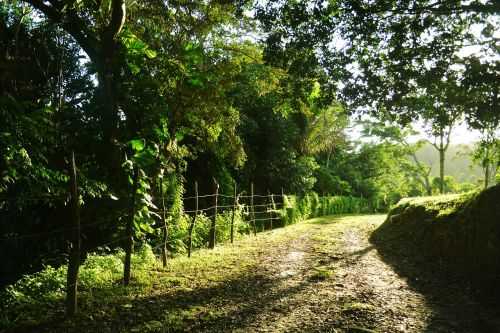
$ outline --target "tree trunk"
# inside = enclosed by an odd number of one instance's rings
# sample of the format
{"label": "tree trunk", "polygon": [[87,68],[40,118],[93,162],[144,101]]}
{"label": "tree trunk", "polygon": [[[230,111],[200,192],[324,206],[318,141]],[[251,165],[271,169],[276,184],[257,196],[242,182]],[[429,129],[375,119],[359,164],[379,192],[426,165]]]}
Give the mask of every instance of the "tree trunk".
{"label": "tree trunk", "polygon": [[428,196],[432,196],[432,186],[429,179],[429,175],[427,175],[424,177],[425,183],[426,192]]}
{"label": "tree trunk", "polygon": [[484,171],[484,187],[485,189],[489,187],[490,175],[490,165],[487,161],[485,164]]}
{"label": "tree trunk", "polygon": [[122,179],[121,158],[119,142],[118,127],[120,119],[118,103],[118,89],[124,54],[121,43],[117,37],[126,22],[126,5],[125,0],[111,0],[111,10],[106,25],[99,25],[82,17],[80,12],[75,5],[75,1],[45,0],[25,0],[54,22],[60,25],[76,42],[88,56],[98,72],[98,82],[102,98],[103,139],[105,147],[104,155],[108,164],[111,183],[119,184]]}
{"label": "tree trunk", "polygon": [[439,152],[440,164],[440,193],[443,194],[444,194],[444,168],[445,154],[443,150],[440,150]]}
{"label": "tree trunk", "polygon": [[445,153],[446,149],[443,142],[444,138],[443,139],[444,134],[442,133],[440,137],[440,143],[438,151],[439,151],[439,157],[440,177],[440,185],[439,183],[440,189],[440,193],[444,195],[444,169],[445,157]]}
{"label": "tree trunk", "polygon": [[105,71],[101,74],[100,72],[99,85],[100,91],[102,98],[102,108],[103,136],[105,149],[103,153],[106,158],[109,175],[111,175],[111,180],[114,185],[118,185],[123,177],[121,177],[123,170],[121,166],[121,157],[119,143],[119,114],[118,91],[118,83],[114,75],[110,71]]}

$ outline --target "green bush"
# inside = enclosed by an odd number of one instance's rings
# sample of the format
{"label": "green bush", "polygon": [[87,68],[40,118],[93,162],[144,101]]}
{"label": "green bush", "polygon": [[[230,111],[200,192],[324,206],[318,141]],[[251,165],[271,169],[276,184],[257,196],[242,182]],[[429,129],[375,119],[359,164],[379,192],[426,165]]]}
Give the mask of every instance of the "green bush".
{"label": "green bush", "polygon": [[103,287],[103,286],[122,274],[123,270],[123,262],[125,254],[120,248],[115,253],[102,255],[104,254],[89,253],[84,263],[80,270],[79,277],[79,284],[84,289],[89,289]]}
{"label": "green bush", "polygon": [[320,203],[318,194],[314,193],[312,193],[311,198],[311,217],[315,217],[319,216]]}
{"label": "green bush", "polygon": [[[35,305],[58,300],[62,300],[66,294],[66,281],[67,265],[63,265],[58,268],[48,266],[41,271],[34,274],[25,276],[14,284],[6,287],[0,295],[0,303],[6,308],[10,308],[21,305]],[[105,287],[122,278],[123,270],[123,262],[125,256],[123,250],[119,249],[110,254],[102,254],[90,253],[80,268],[78,283],[80,290],[87,290]],[[157,260],[149,244],[142,244],[137,249],[131,258],[133,267],[136,268],[154,266]]]}
{"label": "green bush", "polygon": [[380,207],[379,203],[374,199],[370,200],[362,198],[347,196],[330,196],[320,197],[315,193],[303,197],[293,196],[284,196],[284,202],[281,215],[283,219],[283,223],[276,223],[276,225],[286,225],[295,223],[301,220],[319,216],[342,214],[372,213],[378,210]]}

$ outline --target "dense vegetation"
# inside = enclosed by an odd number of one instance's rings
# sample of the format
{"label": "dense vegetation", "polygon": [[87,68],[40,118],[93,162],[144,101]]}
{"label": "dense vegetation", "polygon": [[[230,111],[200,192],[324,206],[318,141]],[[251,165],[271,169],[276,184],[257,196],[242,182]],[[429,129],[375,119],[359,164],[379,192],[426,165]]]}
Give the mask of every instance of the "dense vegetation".
{"label": "dense vegetation", "polygon": [[[5,285],[49,265],[58,267],[97,248],[101,254],[121,247],[125,252],[125,268],[131,260],[133,243],[152,246],[158,254],[184,254],[191,221],[195,221],[193,247],[204,247],[213,240],[227,240],[233,205],[240,234],[252,232],[250,206],[261,205],[262,220],[275,216],[278,226],[305,216],[347,211],[331,207],[345,204],[349,211],[384,211],[403,197],[474,190],[479,184],[457,185],[444,171],[451,130],[461,119],[484,135],[471,154],[484,171],[482,186],[489,187],[497,182],[500,156],[498,98],[498,37],[495,32],[499,8],[496,1],[349,1],[209,1],[43,0],[0,1],[0,238],[1,264],[0,284]],[[439,153],[439,177],[431,179],[431,167],[416,156],[423,143],[410,141],[412,119],[425,123],[429,141]],[[359,122],[368,141],[351,139],[345,134],[352,130],[354,115],[372,115],[372,119]],[[219,198],[219,213],[208,213],[214,204],[212,197]],[[460,54],[467,45],[479,50],[466,56]],[[298,202],[297,208],[286,201],[286,196]],[[193,215],[200,208],[206,214]],[[208,226],[211,216],[215,226]]]}

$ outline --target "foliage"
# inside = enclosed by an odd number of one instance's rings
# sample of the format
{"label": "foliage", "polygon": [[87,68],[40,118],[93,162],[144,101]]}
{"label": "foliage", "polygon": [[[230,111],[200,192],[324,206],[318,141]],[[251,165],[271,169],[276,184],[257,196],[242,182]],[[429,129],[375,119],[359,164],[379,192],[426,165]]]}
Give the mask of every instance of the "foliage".
{"label": "foliage", "polygon": [[[62,300],[66,292],[66,264],[56,268],[49,266],[37,273],[30,275],[26,275],[14,284],[8,286],[2,291],[1,298],[3,309],[22,305],[26,306],[43,308],[43,304]],[[110,287],[117,280],[121,278],[123,267],[124,253],[120,250],[109,253],[109,249],[99,253],[89,253],[84,263],[80,268],[78,285],[82,291],[88,291],[94,289],[101,289],[105,287]],[[135,267],[144,269],[152,267],[156,263],[156,259],[149,245],[142,245],[134,254],[132,260]]]}
{"label": "foliage", "polygon": [[[444,179],[444,192],[445,194],[452,193],[457,193],[458,191],[458,185],[456,181],[453,177],[449,176],[445,176]],[[434,193],[436,194],[440,193],[440,184],[441,180],[440,177],[435,177],[432,181],[433,194]]]}

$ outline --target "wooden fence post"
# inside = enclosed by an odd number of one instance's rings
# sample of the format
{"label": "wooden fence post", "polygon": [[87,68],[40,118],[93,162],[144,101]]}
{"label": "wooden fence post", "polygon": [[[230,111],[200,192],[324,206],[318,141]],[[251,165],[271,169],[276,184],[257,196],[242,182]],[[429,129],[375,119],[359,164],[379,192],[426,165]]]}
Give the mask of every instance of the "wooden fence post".
{"label": "wooden fence post", "polygon": [[254,195],[254,186],[252,181],[251,186],[250,203],[251,209],[252,219],[254,235],[256,236],[257,231],[256,226],[255,216],[254,207],[254,203],[253,199]]}
{"label": "wooden fence post", "polygon": [[73,229],[71,242],[72,242],[67,272],[67,284],[66,307],[66,312],[68,316],[72,316],[76,314],[77,310],[77,285],[80,262],[81,241],[80,214],[79,216],[80,209],[80,205],[77,184],[75,158],[74,151],[71,151],[70,156],[70,175],[71,195],[72,217],[72,229]]}
{"label": "wooden fence post", "polygon": [[234,240],[234,227],[235,211],[237,204],[237,184],[238,183],[234,182],[234,191],[233,196],[234,194],[232,209],[232,216],[231,221],[230,238],[232,244]]}
{"label": "wooden fence post", "polygon": [[213,179],[215,196],[214,199],[214,210],[213,217],[211,225],[209,241],[209,248],[213,249],[215,247],[216,237],[216,228],[217,210],[217,206],[218,190],[219,186],[215,178]]}
{"label": "wooden fence post", "polygon": [[269,189],[268,192],[268,210],[269,216],[270,228],[272,231],[273,227],[273,219],[272,212],[273,206],[272,199]]}
{"label": "wooden fence post", "polygon": [[162,255],[163,267],[167,267],[167,259],[168,253],[167,249],[168,237],[168,223],[166,217],[166,211],[165,196],[163,188],[163,178],[160,178],[160,180],[159,189],[161,193],[162,203],[162,211],[163,233],[163,238],[162,240],[163,244],[162,251]]}
{"label": "wooden fence post", "polygon": [[134,166],[133,175],[133,180],[131,198],[130,215],[126,227],[126,238],[125,251],[124,274],[124,285],[128,286],[130,282],[131,258],[133,247],[134,240],[133,239],[133,228],[135,213],[136,199],[136,195],[138,183],[139,168],[136,166]]}
{"label": "wooden fence post", "polygon": [[192,257],[191,256],[192,248],[192,235],[196,219],[198,212],[199,207],[198,206],[198,185],[196,181],[195,182],[195,213],[193,217],[189,228],[188,245],[188,258]]}
{"label": "wooden fence post", "polygon": [[[271,198],[272,210],[276,210],[276,205],[274,199],[274,194],[271,194]],[[272,223],[271,225],[271,230],[272,228]],[[272,218],[272,215],[271,216]]]}

